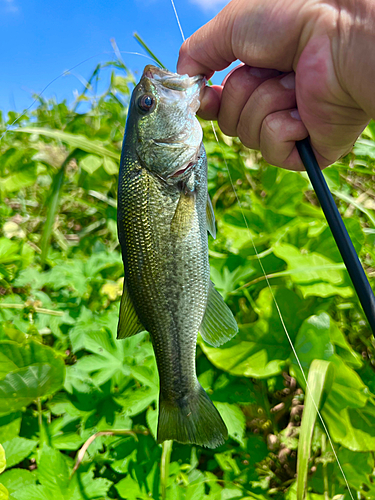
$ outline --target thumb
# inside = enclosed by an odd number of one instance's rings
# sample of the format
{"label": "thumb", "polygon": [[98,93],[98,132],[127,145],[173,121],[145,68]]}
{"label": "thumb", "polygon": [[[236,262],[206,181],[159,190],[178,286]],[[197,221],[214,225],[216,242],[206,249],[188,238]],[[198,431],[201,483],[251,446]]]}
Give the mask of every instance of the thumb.
{"label": "thumb", "polygon": [[177,72],[181,74],[189,74],[190,77],[201,73],[210,78],[214,71],[218,71],[224,69],[237,59],[232,50],[231,37],[232,27],[235,17],[233,11],[226,6],[218,15],[197,31],[183,43],[180,50],[177,65]]}
{"label": "thumb", "polygon": [[222,70],[238,59],[250,66],[276,69],[285,72],[292,71],[296,65],[298,56],[302,49],[299,45],[305,37],[301,36],[307,21],[311,16],[310,2],[303,0],[296,0],[289,2],[282,0],[232,0],[219,14],[187,39],[181,47],[177,66],[177,70],[180,74],[187,73],[191,76],[199,74],[203,74],[211,76],[214,71]]}

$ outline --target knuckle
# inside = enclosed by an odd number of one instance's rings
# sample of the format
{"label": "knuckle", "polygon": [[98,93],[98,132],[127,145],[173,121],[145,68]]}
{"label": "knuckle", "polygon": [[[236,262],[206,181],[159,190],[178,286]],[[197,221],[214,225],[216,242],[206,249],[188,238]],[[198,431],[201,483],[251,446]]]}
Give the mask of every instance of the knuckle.
{"label": "knuckle", "polygon": [[237,135],[243,145],[251,149],[259,149],[259,141],[257,141],[253,138],[251,133],[247,124],[245,124],[243,120],[241,120],[237,128]]}
{"label": "knuckle", "polygon": [[253,96],[254,106],[255,106],[261,109],[267,109],[273,104],[274,98],[274,92],[272,92],[270,88],[269,81],[266,81],[257,87],[257,88],[254,92]]}
{"label": "knuckle", "polygon": [[264,118],[262,126],[268,139],[268,140],[273,141],[272,142],[277,140],[278,139],[279,131],[279,120],[273,114],[269,114]]}

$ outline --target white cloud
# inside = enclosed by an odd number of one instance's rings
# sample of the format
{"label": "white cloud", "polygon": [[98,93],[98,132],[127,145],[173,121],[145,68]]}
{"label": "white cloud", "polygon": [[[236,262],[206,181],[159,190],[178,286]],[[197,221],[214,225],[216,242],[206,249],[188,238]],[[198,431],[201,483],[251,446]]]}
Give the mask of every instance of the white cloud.
{"label": "white cloud", "polygon": [[5,12],[14,13],[19,11],[19,9],[14,0],[1,0],[1,2],[4,8],[3,9]]}
{"label": "white cloud", "polygon": [[217,12],[228,3],[229,3],[230,0],[190,0],[190,2],[200,7],[202,10],[207,11],[215,11]]}

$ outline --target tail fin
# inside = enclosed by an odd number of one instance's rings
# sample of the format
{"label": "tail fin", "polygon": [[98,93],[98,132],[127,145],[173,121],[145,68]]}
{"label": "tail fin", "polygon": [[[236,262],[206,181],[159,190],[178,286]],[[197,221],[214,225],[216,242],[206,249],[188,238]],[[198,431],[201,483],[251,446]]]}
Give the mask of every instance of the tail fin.
{"label": "tail fin", "polygon": [[224,443],[228,435],[227,429],[219,413],[202,387],[197,382],[197,387],[193,394],[189,394],[182,402],[173,402],[166,400],[160,394],[159,407],[159,416],[157,438],[158,443],[168,440],[173,440],[183,443],[195,444],[211,448],[215,448]]}

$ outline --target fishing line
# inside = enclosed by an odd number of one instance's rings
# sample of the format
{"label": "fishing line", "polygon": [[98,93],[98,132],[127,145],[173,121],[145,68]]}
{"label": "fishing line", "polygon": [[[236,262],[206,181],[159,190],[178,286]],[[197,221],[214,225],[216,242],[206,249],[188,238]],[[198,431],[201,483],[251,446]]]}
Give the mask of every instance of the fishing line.
{"label": "fishing line", "polygon": [[[105,51],[96,54],[87,58],[69,69],[64,71],[59,75],[50,81],[34,99],[28,107],[23,110],[22,114],[16,118],[13,122],[6,127],[4,131],[0,137],[0,142],[9,130],[10,131],[15,124],[30,110],[43,94],[52,84],[64,76],[68,75],[75,69],[88,61],[92,59],[100,56],[104,54],[113,54],[117,55],[115,49],[113,52]],[[131,55],[135,55],[147,58],[155,62],[156,62],[151,56],[137,52],[123,51],[118,52]]]}
{"label": "fishing line", "polygon": [[174,0],[170,0],[173,8],[178,25],[178,26],[180,30],[183,41],[185,41],[185,38],[184,33],[182,29],[178,14],[174,3]]}
{"label": "fishing line", "polygon": [[[228,173],[229,179],[239,207],[252,244],[255,253],[269,289],[279,317],[282,326],[303,377],[307,389],[309,390],[312,401],[320,421],[327,436],[340,471],[343,477],[351,498],[353,500],[354,498],[345,474],[337,455],[329,432],[317,405],[300,361],[286,326],[280,309],[266,273],[260,257],[251,234],[251,232],[238,195],[234,185],[228,165],[221,145],[216,132],[213,121],[211,121],[211,124],[214,136],[221,150],[225,165]],[[173,0],[170,0],[172,4],[175,13],[176,19],[182,35],[183,41],[186,41],[183,33],[176,8]]]}

